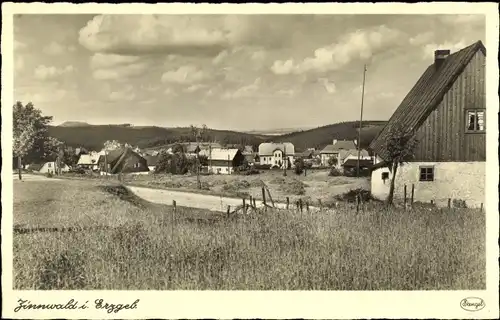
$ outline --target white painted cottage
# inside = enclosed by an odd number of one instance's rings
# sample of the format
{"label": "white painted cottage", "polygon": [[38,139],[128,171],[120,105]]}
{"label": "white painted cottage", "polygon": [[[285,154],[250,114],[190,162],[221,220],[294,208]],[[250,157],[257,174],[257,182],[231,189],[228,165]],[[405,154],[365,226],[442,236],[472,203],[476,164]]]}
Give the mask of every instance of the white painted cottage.
{"label": "white painted cottage", "polygon": [[370,148],[375,152],[376,156],[371,178],[371,192],[374,197],[385,200],[388,196],[392,174],[388,167],[386,143],[388,139],[390,125],[400,125],[414,133],[418,142],[413,161],[405,164],[397,169],[394,198],[403,198],[405,184],[409,193],[413,185],[415,201],[432,202],[439,206],[447,204],[448,199],[464,201],[468,207],[477,207],[485,202],[486,148],[486,129],[485,64],[486,50],[481,41],[479,41],[453,54],[448,50],[436,50],[434,62],[428,67],[395,111],[386,126],[372,142]]}

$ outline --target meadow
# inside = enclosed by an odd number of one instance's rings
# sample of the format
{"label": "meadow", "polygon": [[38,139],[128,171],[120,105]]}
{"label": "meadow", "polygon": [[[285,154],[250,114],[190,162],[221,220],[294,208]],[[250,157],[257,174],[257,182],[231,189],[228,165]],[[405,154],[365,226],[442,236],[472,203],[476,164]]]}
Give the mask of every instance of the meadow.
{"label": "meadow", "polygon": [[419,208],[409,211],[369,205],[358,213],[348,206],[309,214],[292,211],[268,211],[262,214],[226,216],[200,210],[177,207],[174,216],[172,207],[148,203],[127,192],[126,188],[117,183],[93,180],[64,180],[47,182],[27,181],[14,181],[14,289],[151,290],[441,290],[485,289],[485,214],[473,209],[440,209]]}
{"label": "meadow", "polygon": [[251,175],[200,175],[201,190],[197,188],[197,176],[191,174],[181,175],[159,174],[131,175],[123,175],[123,182],[127,184],[147,187],[169,189],[241,198],[247,198],[251,197],[262,200],[262,190],[263,182],[269,190],[274,201],[285,203],[287,196],[292,203],[300,199],[305,202],[317,205],[319,201],[326,203],[333,200],[337,196],[342,194],[352,189],[369,189],[369,180],[365,178],[338,176],[333,177],[328,175],[329,171],[324,169],[322,170],[308,170],[306,175],[297,175],[291,170],[287,170],[287,176],[283,176],[283,170],[261,170],[261,174]]}

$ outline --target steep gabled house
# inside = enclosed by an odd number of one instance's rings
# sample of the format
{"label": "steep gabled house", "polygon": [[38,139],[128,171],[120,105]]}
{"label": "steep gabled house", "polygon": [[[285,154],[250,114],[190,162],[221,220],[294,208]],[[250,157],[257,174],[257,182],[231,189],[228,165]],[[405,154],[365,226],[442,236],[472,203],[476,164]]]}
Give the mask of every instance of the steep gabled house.
{"label": "steep gabled house", "polygon": [[214,148],[210,151],[204,150],[199,154],[207,157],[208,159],[207,171],[210,173],[219,174],[231,174],[237,167],[242,165],[245,158],[241,151],[235,148],[231,149],[219,148]]}
{"label": "steep gabled house", "polygon": [[154,172],[159,159],[160,158],[159,155],[154,155],[156,156],[151,155],[147,155],[143,157],[146,159],[147,165],[149,169],[149,171]]}
{"label": "steep gabled house", "polygon": [[481,41],[479,41],[453,54],[448,50],[436,50],[434,63],[429,66],[395,111],[386,126],[372,142],[370,148],[375,152],[375,164],[373,168],[371,182],[371,191],[374,197],[385,200],[389,192],[391,173],[386,162],[387,156],[386,144],[389,137],[389,128],[394,125],[400,125],[414,133],[418,142],[412,161],[398,168],[395,183],[395,198],[402,198],[405,184],[409,191],[414,184],[414,201],[433,202],[439,205],[446,204],[449,199],[466,201],[467,206],[474,207],[484,203],[486,164],[486,126],[485,65],[486,51]]}
{"label": "steep gabled house", "polygon": [[282,168],[286,165],[289,166],[293,166],[294,162],[295,154],[295,148],[293,144],[288,142],[280,143],[267,142],[259,144],[259,153],[258,155],[261,165],[267,165],[276,166]]}
{"label": "steep gabled house", "polygon": [[[149,172],[148,164],[145,158],[144,158],[130,148],[122,148],[110,151],[105,155],[101,155],[98,161],[98,165],[102,173],[106,172],[110,174],[126,173]],[[107,165],[107,171],[106,168],[106,163]]]}
{"label": "steep gabled house", "polygon": [[340,152],[345,151],[356,149],[356,142],[349,140],[341,140],[333,139],[332,144],[326,146],[322,149],[320,153],[321,159],[321,165],[325,166],[329,166],[328,162],[332,158],[337,159],[337,164],[340,168],[341,163],[340,158]]}

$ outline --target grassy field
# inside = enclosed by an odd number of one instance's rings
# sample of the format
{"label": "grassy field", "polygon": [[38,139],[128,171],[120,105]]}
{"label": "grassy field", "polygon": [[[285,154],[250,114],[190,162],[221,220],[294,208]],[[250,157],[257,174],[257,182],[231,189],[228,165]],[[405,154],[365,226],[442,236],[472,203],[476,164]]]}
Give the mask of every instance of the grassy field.
{"label": "grassy field", "polygon": [[[386,210],[374,207],[358,214],[348,209],[326,211],[312,215],[281,211],[231,219],[192,209],[179,208],[172,224],[172,208],[148,203],[127,193],[126,189],[108,182],[63,180],[47,182],[14,182],[14,284],[16,289],[122,289],[163,290],[167,289],[200,290],[234,289],[273,290],[346,290],[485,289],[485,214],[472,210],[456,210],[418,209],[411,211]],[[65,231],[60,228],[77,226],[88,228],[81,231]],[[35,232],[37,228],[58,226],[58,230]]]}
{"label": "grassy field", "polygon": [[257,199],[262,199],[262,181],[269,189],[274,201],[285,202],[288,196],[292,202],[300,198],[304,201],[317,205],[319,199],[325,203],[332,200],[334,196],[339,195],[352,189],[361,188],[369,189],[369,182],[367,178],[335,177],[328,176],[328,170],[309,170],[306,175],[296,175],[292,170],[288,170],[287,177],[283,176],[283,170],[262,170],[261,174],[248,176],[240,175],[218,175],[200,176],[202,186],[202,190],[197,189],[197,175],[177,175],[159,174],[137,175],[124,175],[124,182],[130,184],[158,188],[177,189],[181,190],[234,197],[253,197]]}

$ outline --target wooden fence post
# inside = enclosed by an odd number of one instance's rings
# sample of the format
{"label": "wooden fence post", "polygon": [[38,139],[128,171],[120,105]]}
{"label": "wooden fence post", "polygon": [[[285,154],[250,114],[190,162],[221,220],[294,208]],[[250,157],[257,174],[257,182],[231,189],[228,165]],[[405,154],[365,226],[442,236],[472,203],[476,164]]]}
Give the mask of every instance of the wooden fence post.
{"label": "wooden fence post", "polygon": [[433,205],[434,203],[434,201],[432,200],[430,200],[430,204]]}
{"label": "wooden fence post", "polygon": [[262,187],[262,193],[263,203],[265,207],[266,205],[266,198],[265,189],[266,188]]}
{"label": "wooden fence post", "polygon": [[253,198],[253,207],[256,208],[256,200],[257,199]]}
{"label": "wooden fence post", "polygon": [[323,205],[321,199],[318,199],[318,201],[321,213],[323,210]]}
{"label": "wooden fence post", "polygon": [[176,212],[176,202],[174,199],[172,203],[173,205],[173,209],[171,213],[171,232],[172,242],[174,238],[174,228]]}
{"label": "wooden fence post", "polygon": [[406,210],[407,202],[407,186],[405,183],[404,188],[404,207]]}
{"label": "wooden fence post", "polygon": [[228,205],[227,208],[227,217],[231,216],[230,215],[230,205]]}
{"label": "wooden fence post", "polygon": [[414,196],[414,184],[412,184],[411,197],[411,205],[413,208]]}
{"label": "wooden fence post", "polygon": [[359,205],[360,203],[359,198],[359,194],[357,194],[356,197],[356,213],[359,213]]}
{"label": "wooden fence post", "polygon": [[246,200],[247,199],[243,198],[243,213],[246,214]]}
{"label": "wooden fence post", "polygon": [[448,209],[452,208],[451,207],[451,198],[448,198]]}
{"label": "wooden fence post", "polygon": [[252,206],[253,204],[253,198],[250,194],[249,205]]}
{"label": "wooden fence post", "polygon": [[300,211],[302,214],[303,210],[303,204],[302,199],[299,199],[299,205]]}
{"label": "wooden fence post", "polygon": [[483,203],[481,203],[480,208],[481,212],[483,212]]}
{"label": "wooden fence post", "polygon": [[306,208],[308,215],[310,212],[309,203],[306,201]]}
{"label": "wooden fence post", "polygon": [[288,211],[289,207],[289,197],[286,197],[286,208]]}

